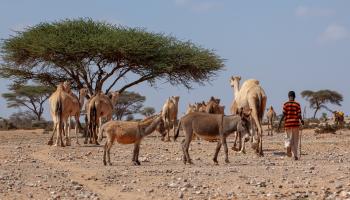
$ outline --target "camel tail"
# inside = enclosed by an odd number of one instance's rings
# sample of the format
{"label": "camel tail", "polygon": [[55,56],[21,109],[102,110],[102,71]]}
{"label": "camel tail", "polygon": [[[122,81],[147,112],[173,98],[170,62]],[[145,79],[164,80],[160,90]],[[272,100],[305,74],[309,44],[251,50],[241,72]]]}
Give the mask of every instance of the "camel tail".
{"label": "camel tail", "polygon": [[260,116],[258,116],[260,120],[262,120],[264,115],[265,110],[267,101],[267,97],[266,96],[262,96],[262,94],[259,98],[259,105],[260,103],[259,108],[259,112],[260,110],[259,115]]}
{"label": "camel tail", "polygon": [[58,102],[56,103],[55,114],[56,112],[56,117],[58,120],[59,127],[62,126],[62,122],[63,122],[62,118],[63,106],[62,100],[59,96]]}
{"label": "camel tail", "polygon": [[179,133],[181,125],[181,120],[180,118],[178,125],[175,136],[174,137],[174,141],[176,141],[179,135]]}

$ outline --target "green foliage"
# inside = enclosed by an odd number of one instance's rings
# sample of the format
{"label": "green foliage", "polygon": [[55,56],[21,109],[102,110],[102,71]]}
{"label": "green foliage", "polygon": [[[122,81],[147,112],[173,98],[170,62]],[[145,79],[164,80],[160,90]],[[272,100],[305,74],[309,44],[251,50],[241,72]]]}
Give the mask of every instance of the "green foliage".
{"label": "green foliage", "polygon": [[120,120],[125,116],[129,116],[135,114],[140,113],[143,106],[144,101],[146,100],[146,97],[141,95],[140,94],[135,92],[130,92],[126,91],[120,95],[116,104],[114,108],[114,112],[113,115],[115,119]]}
{"label": "green foliage", "polygon": [[3,92],[2,97],[6,99],[8,108],[15,108],[24,107],[28,109],[34,113],[39,121],[41,120],[41,116],[43,112],[43,106],[44,102],[48,99],[50,95],[54,90],[52,87],[36,85],[13,85],[8,89],[12,92],[8,93],[4,93]]}
{"label": "green foliage", "polygon": [[145,115],[143,116],[148,117],[154,114],[155,113],[155,109],[152,107],[144,107],[140,112],[140,114]]}
{"label": "green foliage", "polygon": [[115,86],[120,79],[131,74],[137,78],[120,87],[121,92],[134,85],[146,81],[153,85],[156,79],[161,79],[174,84],[181,84],[190,89],[192,82],[203,84],[215,76],[217,71],[223,69],[223,60],[212,51],[196,45],[189,41],[180,41],[174,37],[159,33],[148,32],[144,29],[118,26],[107,23],[84,18],[85,19],[68,19],[51,23],[42,23],[28,28],[22,32],[17,32],[9,38],[4,40],[1,51],[4,62],[0,69],[0,75],[5,78],[10,78],[17,82],[21,83],[31,80],[36,80],[44,84],[54,85],[66,79],[74,81],[74,87],[80,88],[87,86],[91,93],[101,90],[106,80],[111,79],[107,88],[106,93]]}
{"label": "green foliage", "polygon": [[329,103],[341,106],[341,102],[343,101],[343,96],[339,93],[337,91],[325,90],[314,91],[308,90],[306,90],[301,93],[302,97],[306,99],[310,104],[310,108],[316,109],[315,110],[314,114],[314,118],[316,117],[317,111],[321,109],[322,108],[329,110],[331,112],[332,112],[325,104]]}

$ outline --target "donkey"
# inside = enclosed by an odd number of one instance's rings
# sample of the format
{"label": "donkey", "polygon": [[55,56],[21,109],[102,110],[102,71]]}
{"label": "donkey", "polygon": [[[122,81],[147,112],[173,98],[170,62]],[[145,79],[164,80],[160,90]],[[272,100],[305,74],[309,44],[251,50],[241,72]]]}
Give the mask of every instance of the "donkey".
{"label": "donkey", "polygon": [[[228,153],[228,149],[226,139],[230,134],[236,132],[234,131],[240,132],[244,139],[244,142],[249,141],[250,120],[249,119],[251,111],[245,112],[244,113],[242,109],[239,115],[226,116],[219,114],[213,114],[197,112],[190,113],[186,115],[181,118],[177,129],[176,134],[174,140],[179,136],[180,125],[185,133],[185,138],[182,142],[183,160],[184,164],[192,164],[188,151],[191,140],[194,133],[199,137],[205,140],[209,141],[218,140],[213,160],[216,165],[218,164],[217,157],[219,152],[222,145],[224,146],[225,156],[225,162],[229,164]],[[241,150],[245,152],[245,143],[244,144]]]}

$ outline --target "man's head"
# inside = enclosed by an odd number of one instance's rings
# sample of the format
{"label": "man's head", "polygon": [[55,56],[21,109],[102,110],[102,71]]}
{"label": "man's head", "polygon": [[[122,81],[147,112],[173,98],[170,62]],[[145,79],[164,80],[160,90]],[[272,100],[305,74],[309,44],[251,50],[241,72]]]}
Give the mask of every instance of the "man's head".
{"label": "man's head", "polygon": [[295,98],[296,96],[294,91],[289,91],[288,96],[290,101],[291,100],[295,100]]}

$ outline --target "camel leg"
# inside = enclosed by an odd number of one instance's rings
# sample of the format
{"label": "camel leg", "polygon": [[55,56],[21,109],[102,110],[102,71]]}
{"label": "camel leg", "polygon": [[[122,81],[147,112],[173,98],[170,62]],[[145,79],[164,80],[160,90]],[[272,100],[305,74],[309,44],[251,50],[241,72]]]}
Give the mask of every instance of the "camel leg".
{"label": "camel leg", "polygon": [[215,165],[218,165],[218,161],[217,160],[218,154],[220,150],[222,145],[221,141],[220,139],[217,143],[217,144],[214,155],[213,160]]}
{"label": "camel leg", "polygon": [[65,138],[66,142],[66,146],[71,146],[70,135],[70,133],[71,121],[69,116],[67,123],[66,121],[65,126],[65,130],[66,134]]}
{"label": "camel leg", "polygon": [[76,124],[75,125],[75,129],[76,143],[77,144],[79,145],[78,134],[78,121],[80,124],[79,120],[79,116],[75,116],[75,120]]}
{"label": "camel leg", "polygon": [[225,163],[229,163],[228,154],[228,150],[226,138],[225,136],[222,136],[221,141],[223,142],[221,142],[224,148],[225,156]]}
{"label": "camel leg", "polygon": [[86,114],[85,116],[85,135],[84,144],[87,144],[88,143],[89,129],[89,124]]}
{"label": "camel leg", "polygon": [[59,123],[58,127],[57,136],[56,145],[54,146],[58,146],[58,142],[60,139],[60,146],[63,147],[65,146],[63,140],[64,125],[61,123]]}
{"label": "camel leg", "polygon": [[133,157],[132,161],[134,165],[140,165],[140,162],[138,161],[138,157],[140,145],[140,142],[138,141],[134,143]]}
{"label": "camel leg", "polygon": [[53,145],[53,139],[54,135],[57,130],[57,123],[54,123],[54,125],[53,129],[52,134],[47,144],[49,145]]}
{"label": "camel leg", "polygon": [[187,159],[184,147],[185,139],[183,139],[181,143],[181,148],[183,152],[183,161],[185,165],[187,163]]}

